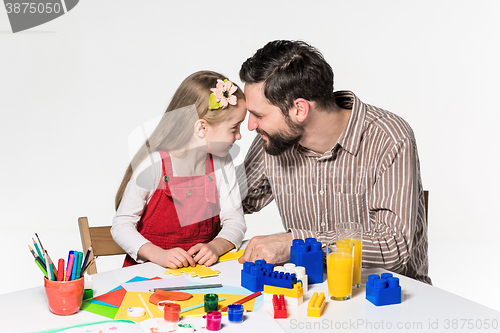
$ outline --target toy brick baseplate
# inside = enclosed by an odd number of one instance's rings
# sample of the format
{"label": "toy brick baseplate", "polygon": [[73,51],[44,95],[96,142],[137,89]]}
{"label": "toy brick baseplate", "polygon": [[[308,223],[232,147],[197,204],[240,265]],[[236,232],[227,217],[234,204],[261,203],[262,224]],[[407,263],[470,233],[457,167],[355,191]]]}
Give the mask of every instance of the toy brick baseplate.
{"label": "toy brick baseplate", "polygon": [[306,273],[308,277],[308,283],[309,285],[323,282],[324,269],[322,244],[314,238],[306,238],[305,241],[301,239],[295,239],[293,240],[290,252],[290,262],[298,266],[305,267]]}
{"label": "toy brick baseplate", "polygon": [[287,311],[285,302],[284,297],[283,295],[273,295],[273,301],[274,319],[286,319],[287,317]]}
{"label": "toy brick baseplate", "polygon": [[249,262],[244,263],[241,273],[241,286],[253,292],[262,291],[264,290],[264,285],[293,289],[293,285],[297,283],[296,275],[292,273],[278,272],[273,271],[274,265],[266,262],[265,260],[257,260],[255,263]]}
{"label": "toy brick baseplate", "polygon": [[284,296],[285,302],[287,306],[300,306],[303,302],[303,289],[300,281],[294,284],[293,288],[284,288],[266,285],[264,285],[264,302],[272,302],[273,296],[275,294]]}
{"label": "toy brick baseplate", "polygon": [[314,292],[308,304],[307,312],[307,316],[310,317],[320,317],[324,309],[326,303],[325,300],[325,295],[323,292],[318,295],[318,293]]}
{"label": "toy brick baseplate", "polygon": [[368,280],[366,284],[366,299],[372,303],[377,306],[381,306],[401,303],[401,287],[399,284],[399,278],[395,277],[390,273],[384,273],[380,276],[376,274],[372,274],[368,276]]}

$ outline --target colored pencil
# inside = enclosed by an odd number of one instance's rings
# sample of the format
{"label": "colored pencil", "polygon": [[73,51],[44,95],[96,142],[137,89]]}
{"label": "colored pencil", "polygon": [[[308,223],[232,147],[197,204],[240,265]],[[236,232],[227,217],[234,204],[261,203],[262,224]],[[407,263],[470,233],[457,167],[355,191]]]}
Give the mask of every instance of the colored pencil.
{"label": "colored pencil", "polygon": [[33,243],[37,252],[39,256],[42,260],[44,263],[45,264],[46,264],[43,256],[38,246],[38,245],[34,239],[32,237]]}
{"label": "colored pencil", "polygon": [[37,255],[31,247],[29,244],[29,248],[31,252],[34,257],[34,259],[38,261],[42,266],[44,269],[45,271],[46,269],[46,268],[45,264],[41,258]]}
{"label": "colored pencil", "polygon": [[92,264],[94,264],[94,263],[98,257],[96,255],[87,265],[85,269],[84,270],[83,274],[89,269]]}
{"label": "colored pencil", "polygon": [[224,286],[221,284],[208,284],[206,285],[200,285],[186,286],[172,287],[158,288],[150,289],[150,292],[153,292],[157,290],[169,291],[178,290],[200,289],[215,288],[219,288]]}
{"label": "colored pencil", "polygon": [[58,270],[57,281],[64,281],[64,259],[60,258],[58,262]]}
{"label": "colored pencil", "polygon": [[81,274],[83,277],[83,273],[89,258],[89,256],[92,250],[92,246],[91,244],[87,251],[85,257],[85,258],[81,266]]}
{"label": "colored pencil", "polygon": [[30,245],[28,245],[31,253],[32,253],[32,254],[34,258],[35,259],[36,259],[36,255],[37,256],[34,251]]}
{"label": "colored pencil", "polygon": [[[182,313],[196,309],[204,306],[204,303],[200,303],[202,304],[195,305],[181,310],[180,313]],[[225,300],[225,297],[220,297],[218,300],[219,302]]]}
{"label": "colored pencil", "polygon": [[[258,291],[254,293],[241,299],[237,301],[232,303],[233,304],[242,304],[261,295],[261,291]],[[224,312],[227,311],[228,307],[227,305],[219,310],[220,312]]]}
{"label": "colored pencil", "polygon": [[44,274],[47,279],[47,273],[46,271],[42,266],[39,261],[35,260],[35,262],[42,271]]}
{"label": "colored pencil", "polygon": [[38,239],[38,242],[40,245],[42,253],[44,250],[44,248],[41,242],[40,238],[39,238],[37,233],[35,233],[36,238]]}
{"label": "colored pencil", "polygon": [[47,264],[47,277],[49,280],[53,280],[52,276],[53,272],[51,271],[49,261],[48,263],[48,258],[46,253],[44,253],[44,257],[45,261]]}
{"label": "colored pencil", "polygon": [[47,255],[48,261],[49,259],[51,269],[54,275],[52,276],[54,276],[54,280],[56,279],[57,275],[57,271],[55,266],[52,260],[49,255],[47,250],[44,250]]}
{"label": "colored pencil", "polygon": [[[75,257],[73,253],[71,253],[69,257],[68,263],[67,265],[66,272],[65,281],[69,281],[71,277],[72,269],[74,260],[74,256]],[[71,250],[70,252],[72,252]]]}

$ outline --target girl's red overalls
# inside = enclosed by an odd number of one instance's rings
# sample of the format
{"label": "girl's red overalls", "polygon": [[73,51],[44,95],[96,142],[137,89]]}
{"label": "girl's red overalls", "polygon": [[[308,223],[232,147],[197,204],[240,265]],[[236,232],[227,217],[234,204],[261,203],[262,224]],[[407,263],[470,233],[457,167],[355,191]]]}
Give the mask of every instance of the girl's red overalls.
{"label": "girl's red overalls", "polygon": [[[138,231],[153,244],[165,249],[177,247],[187,250],[197,243],[206,243],[215,238],[216,226],[219,219],[219,203],[212,158],[210,154],[205,163],[205,176],[173,177],[171,158],[167,152],[160,151],[162,162],[162,176],[157,188],[146,207],[137,226]],[[122,267],[138,264],[128,254]]]}

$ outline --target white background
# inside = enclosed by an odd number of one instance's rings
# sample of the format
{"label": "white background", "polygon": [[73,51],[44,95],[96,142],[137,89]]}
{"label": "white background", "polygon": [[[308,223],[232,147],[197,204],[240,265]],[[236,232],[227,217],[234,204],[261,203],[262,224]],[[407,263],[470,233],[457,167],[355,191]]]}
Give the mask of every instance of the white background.
{"label": "white background", "polygon": [[[497,241],[500,231],[497,209],[500,203],[499,187],[498,128],[500,112],[496,99],[500,91],[500,19],[500,2],[496,1],[253,1],[241,2],[84,0],[65,16],[22,33],[12,34],[6,12],[0,7],[0,145],[1,152],[0,187],[0,294],[42,285],[42,276],[27,248],[36,231],[53,258],[65,257],[70,249],[82,250],[77,224],[78,216],[88,216],[91,226],[110,225],[114,212],[114,197],[129,160],[129,136],[136,127],[162,113],[180,82],[194,71],[209,69],[224,73],[237,83],[240,65],[259,48],[274,39],[302,39],[317,47],[335,70],[335,90],[353,90],[362,101],[390,110],[411,123],[417,138],[424,188],[430,191],[429,226],[430,275],[436,286],[500,311],[499,289],[496,277],[499,273]],[[279,216],[273,203],[259,213],[247,217],[248,237],[282,230]],[[122,259],[99,258],[98,271],[120,267]],[[255,135],[244,128],[240,144],[244,153]]]}

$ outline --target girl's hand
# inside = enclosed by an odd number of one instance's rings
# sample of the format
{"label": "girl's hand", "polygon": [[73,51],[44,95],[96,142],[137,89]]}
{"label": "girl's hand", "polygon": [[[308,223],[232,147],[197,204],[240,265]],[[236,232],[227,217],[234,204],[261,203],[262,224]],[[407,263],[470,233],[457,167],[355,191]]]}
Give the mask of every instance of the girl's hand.
{"label": "girl's hand", "polygon": [[198,263],[206,266],[210,266],[216,262],[217,262],[219,255],[218,251],[214,245],[209,243],[205,244],[199,243],[189,249],[187,253],[190,255],[196,254],[193,260]]}
{"label": "girl's hand", "polygon": [[163,250],[156,254],[154,262],[164,267],[175,269],[178,268],[192,266],[192,267],[196,266],[196,262],[188,252],[182,249],[177,247],[169,250]]}
{"label": "girl's hand", "polygon": [[213,264],[218,261],[219,256],[228,251],[234,248],[233,244],[227,240],[223,238],[218,237],[206,244],[199,243],[190,248],[187,253],[191,256],[196,253],[194,259],[197,263],[209,266]]}

